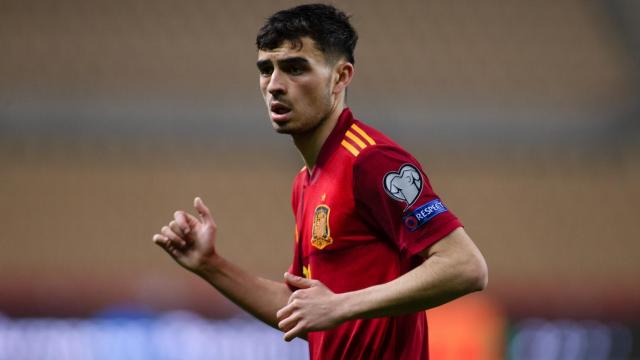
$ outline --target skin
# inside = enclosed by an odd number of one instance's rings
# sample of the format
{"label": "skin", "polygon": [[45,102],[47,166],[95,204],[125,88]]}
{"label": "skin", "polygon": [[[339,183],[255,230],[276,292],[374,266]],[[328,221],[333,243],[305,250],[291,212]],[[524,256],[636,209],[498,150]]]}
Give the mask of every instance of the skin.
{"label": "skin", "polygon": [[[257,64],[260,74],[260,90],[268,110],[272,125],[277,132],[291,135],[306,164],[308,169],[312,169],[322,145],[334,127],[344,107],[344,94],[353,77],[353,65],[342,59],[331,61],[319,50],[315,46],[313,40],[305,37],[301,39],[302,47],[297,48],[286,42],[279,47],[268,51],[259,50]],[[281,103],[291,110],[283,117],[279,117],[269,109],[273,103]]]}
{"label": "skin", "polygon": [[[177,263],[201,277],[242,308],[266,323],[283,331],[286,342],[298,337],[306,338],[307,332],[330,329],[348,320],[400,315],[423,310],[440,305],[468,293],[484,289],[487,283],[487,267],[483,256],[463,228],[457,229],[421,253],[425,261],[413,270],[390,282],[347,293],[334,293],[318,280],[303,278],[284,273],[284,283],[270,280],[251,274],[221,256],[216,250],[216,225],[208,208],[199,197],[193,203],[199,218],[184,211],[176,211],[172,220],[152,240],[170,255]],[[276,49],[259,51],[257,64],[260,74],[260,89],[269,113],[272,125],[277,132],[291,135],[307,166],[308,171],[312,172],[319,152],[345,106],[345,91],[353,76],[353,65],[342,59],[328,60],[310,38],[302,38],[302,47],[298,48],[286,42]],[[291,293],[286,283],[299,289]]]}

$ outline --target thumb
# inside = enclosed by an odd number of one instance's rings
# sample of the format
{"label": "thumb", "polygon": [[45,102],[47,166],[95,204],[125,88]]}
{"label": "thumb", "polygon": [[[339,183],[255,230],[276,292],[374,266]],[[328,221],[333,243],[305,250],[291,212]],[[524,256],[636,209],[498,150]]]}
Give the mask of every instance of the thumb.
{"label": "thumb", "polygon": [[196,197],[194,200],[194,207],[200,216],[203,223],[208,224],[215,224],[215,223],[208,208],[204,203],[200,197]]}
{"label": "thumb", "polygon": [[297,276],[294,275],[287,272],[285,273],[284,274],[284,279],[286,283],[300,289],[304,289],[312,287],[314,285],[314,281],[309,279]]}

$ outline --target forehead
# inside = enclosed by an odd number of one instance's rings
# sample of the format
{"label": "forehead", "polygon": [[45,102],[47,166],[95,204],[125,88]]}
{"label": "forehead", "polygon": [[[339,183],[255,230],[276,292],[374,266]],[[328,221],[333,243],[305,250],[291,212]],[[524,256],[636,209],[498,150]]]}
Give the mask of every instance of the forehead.
{"label": "forehead", "polygon": [[314,41],[308,37],[304,37],[300,39],[301,41],[301,46],[297,46],[298,44],[288,41],[284,41],[281,45],[274,49],[266,50],[258,50],[258,60],[270,60],[275,61],[286,58],[293,57],[301,57],[305,58],[311,62],[321,63],[325,63],[325,56],[316,46]]}

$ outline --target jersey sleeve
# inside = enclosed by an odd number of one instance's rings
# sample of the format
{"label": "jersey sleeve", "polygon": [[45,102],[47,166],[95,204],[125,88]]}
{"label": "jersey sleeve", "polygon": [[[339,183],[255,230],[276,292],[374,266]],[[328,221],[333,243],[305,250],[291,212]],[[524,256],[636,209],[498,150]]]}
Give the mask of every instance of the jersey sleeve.
{"label": "jersey sleeve", "polygon": [[381,232],[401,250],[411,255],[417,254],[441,239],[462,225],[458,218],[448,209],[432,188],[426,175],[417,161],[405,151],[394,146],[378,145],[362,151],[354,163],[353,174],[353,189],[357,211],[368,225]]}

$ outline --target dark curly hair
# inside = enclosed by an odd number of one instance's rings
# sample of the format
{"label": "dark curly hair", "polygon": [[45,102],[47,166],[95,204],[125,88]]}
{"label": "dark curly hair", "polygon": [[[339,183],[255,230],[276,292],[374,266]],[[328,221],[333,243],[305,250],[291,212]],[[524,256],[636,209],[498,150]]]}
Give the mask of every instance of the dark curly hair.
{"label": "dark curly hair", "polygon": [[322,4],[306,4],[279,11],[269,17],[259,31],[256,40],[258,50],[272,50],[280,46],[286,41],[290,42],[294,47],[302,48],[301,38],[308,37],[314,41],[318,49],[323,52],[328,59],[338,59],[342,57],[354,65],[354,51],[358,38],[357,33],[349,22],[349,17],[343,12],[330,5]]}

